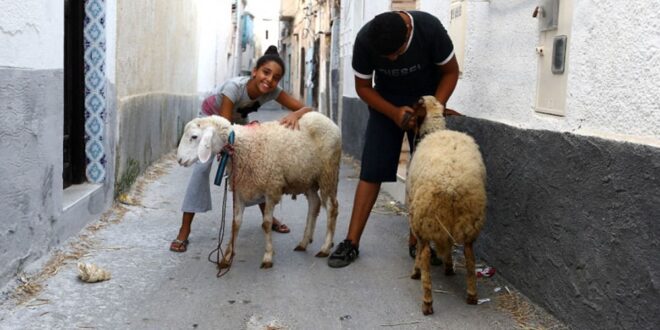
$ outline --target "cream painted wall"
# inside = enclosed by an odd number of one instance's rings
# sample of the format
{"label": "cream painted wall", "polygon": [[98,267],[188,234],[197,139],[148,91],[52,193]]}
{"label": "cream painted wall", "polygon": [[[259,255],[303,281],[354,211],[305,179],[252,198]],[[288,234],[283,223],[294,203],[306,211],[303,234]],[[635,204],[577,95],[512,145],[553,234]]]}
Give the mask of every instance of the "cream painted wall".
{"label": "cream painted wall", "polygon": [[[660,87],[660,14],[651,2],[623,2],[615,0],[605,0],[597,2],[574,1],[572,31],[569,38],[568,85],[566,115],[562,117],[537,113],[533,108],[536,96],[537,58],[534,49],[539,40],[537,21],[531,16],[538,0],[510,1],[467,0],[467,30],[464,72],[448,105],[468,115],[504,123],[520,128],[570,132],[660,146]],[[342,26],[343,96],[355,97],[350,64],[350,48],[355,35]],[[439,17],[444,25],[448,25],[450,0],[419,0],[420,8]],[[367,13],[389,1],[370,1],[361,23],[371,18]],[[357,19],[345,16],[355,11],[344,8],[342,14],[345,22]],[[350,1],[351,7],[362,1]]]}
{"label": "cream painted wall", "polygon": [[229,68],[227,53],[233,49],[232,40],[233,27],[232,20],[231,1],[227,0],[220,1],[214,0],[198,0],[198,23],[199,47],[199,55],[197,85],[198,92],[204,94],[213,90],[215,86],[222,83],[232,75]]}
{"label": "cream painted wall", "polygon": [[196,1],[178,0],[158,1],[154,0],[144,1],[117,0],[117,60],[116,65],[117,83],[117,95],[120,101],[128,97],[150,93],[191,94],[197,92],[198,49],[197,22],[197,5]]}
{"label": "cream painted wall", "polygon": [[0,7],[2,11],[0,15],[0,66],[31,69],[62,69],[64,52],[62,40],[64,39],[64,7],[63,2],[44,0],[0,0]]}

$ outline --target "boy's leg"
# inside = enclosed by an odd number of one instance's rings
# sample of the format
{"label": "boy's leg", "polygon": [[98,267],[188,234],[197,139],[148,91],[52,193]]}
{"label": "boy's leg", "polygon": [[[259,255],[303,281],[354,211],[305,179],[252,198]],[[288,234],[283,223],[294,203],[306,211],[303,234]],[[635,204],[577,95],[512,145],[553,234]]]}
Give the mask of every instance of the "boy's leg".
{"label": "boy's leg", "polygon": [[357,186],[354,199],[350,223],[346,239],[350,240],[358,248],[360,239],[366,225],[368,218],[378,196],[380,188],[380,183],[377,183],[360,180]]}

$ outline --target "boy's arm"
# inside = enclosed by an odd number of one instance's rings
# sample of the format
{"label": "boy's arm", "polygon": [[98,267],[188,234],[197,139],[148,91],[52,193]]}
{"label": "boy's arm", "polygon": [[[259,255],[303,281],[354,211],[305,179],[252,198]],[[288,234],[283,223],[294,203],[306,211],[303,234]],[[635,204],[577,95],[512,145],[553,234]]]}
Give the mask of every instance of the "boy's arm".
{"label": "boy's arm", "polygon": [[409,120],[414,118],[414,110],[408,106],[397,107],[386,100],[373,88],[371,79],[363,79],[356,76],[355,79],[355,86],[358,96],[371,107],[389,118],[400,127],[405,130],[413,129],[414,127],[415,120]]}
{"label": "boy's arm", "polygon": [[438,74],[440,74],[441,78],[436,89],[435,94],[436,99],[444,106],[446,106],[448,100],[452,94],[456,86],[458,80],[459,74],[459,69],[455,55],[448,62],[442,65],[438,65]]}

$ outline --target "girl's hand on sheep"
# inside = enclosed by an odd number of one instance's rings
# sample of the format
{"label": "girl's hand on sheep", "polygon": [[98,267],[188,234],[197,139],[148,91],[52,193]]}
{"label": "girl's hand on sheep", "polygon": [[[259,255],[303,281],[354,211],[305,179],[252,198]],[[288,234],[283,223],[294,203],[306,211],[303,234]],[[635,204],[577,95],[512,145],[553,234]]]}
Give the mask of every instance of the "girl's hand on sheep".
{"label": "girl's hand on sheep", "polygon": [[304,107],[299,109],[280,119],[279,123],[290,129],[294,129],[298,130],[299,128],[299,124],[298,122],[301,117],[306,113],[312,111],[313,109],[309,107]]}
{"label": "girl's hand on sheep", "polygon": [[414,129],[416,126],[416,118],[415,111],[411,107],[407,106],[403,106],[398,108],[402,111],[400,111],[398,123],[399,127],[403,130],[406,131]]}

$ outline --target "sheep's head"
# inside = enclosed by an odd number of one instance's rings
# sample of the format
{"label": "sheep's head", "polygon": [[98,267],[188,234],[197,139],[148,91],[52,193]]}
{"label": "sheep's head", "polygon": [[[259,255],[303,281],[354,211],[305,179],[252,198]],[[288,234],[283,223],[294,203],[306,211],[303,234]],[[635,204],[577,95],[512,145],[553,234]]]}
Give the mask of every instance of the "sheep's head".
{"label": "sheep's head", "polygon": [[213,154],[218,154],[227,141],[231,127],[231,125],[229,121],[219,116],[209,116],[211,117],[199,118],[194,119],[185,126],[183,135],[179,143],[177,151],[177,159],[180,165],[188,167],[193,164],[198,160],[205,162],[209,160]]}
{"label": "sheep's head", "polygon": [[414,107],[417,117],[421,119],[421,124],[418,125],[419,129],[419,135],[422,136],[444,128],[445,130],[444,107],[434,96],[423,96]]}

